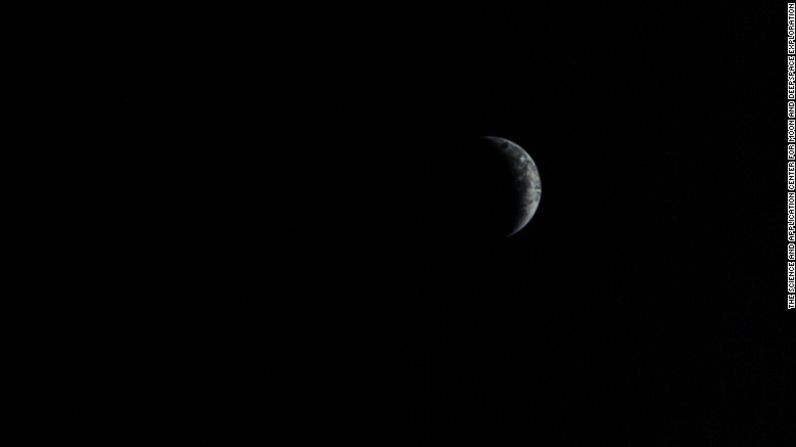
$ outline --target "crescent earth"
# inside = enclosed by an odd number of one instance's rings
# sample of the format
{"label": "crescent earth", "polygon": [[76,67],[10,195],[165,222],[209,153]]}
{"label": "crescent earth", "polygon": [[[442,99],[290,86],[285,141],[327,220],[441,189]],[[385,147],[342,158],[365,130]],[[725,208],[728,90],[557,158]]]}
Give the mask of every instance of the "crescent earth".
{"label": "crescent earth", "polygon": [[484,138],[490,141],[502,154],[509,162],[514,183],[518,189],[519,201],[519,212],[513,228],[508,236],[514,235],[528,224],[538,208],[541,197],[541,181],[538,169],[535,163],[525,150],[515,143],[504,138],[488,136]]}

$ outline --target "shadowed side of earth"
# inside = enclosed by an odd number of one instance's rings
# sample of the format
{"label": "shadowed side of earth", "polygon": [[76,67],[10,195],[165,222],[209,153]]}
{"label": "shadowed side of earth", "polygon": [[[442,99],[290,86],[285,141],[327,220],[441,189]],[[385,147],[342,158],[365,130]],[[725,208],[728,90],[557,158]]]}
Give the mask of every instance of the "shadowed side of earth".
{"label": "shadowed side of earth", "polygon": [[455,244],[489,244],[503,239],[514,231],[522,217],[523,208],[519,205],[524,194],[514,175],[512,160],[491,141],[483,138],[460,138],[443,143],[447,146],[444,150],[428,151],[417,163],[413,177],[414,183],[412,188],[418,208],[418,214],[422,216],[433,239],[442,243]]}

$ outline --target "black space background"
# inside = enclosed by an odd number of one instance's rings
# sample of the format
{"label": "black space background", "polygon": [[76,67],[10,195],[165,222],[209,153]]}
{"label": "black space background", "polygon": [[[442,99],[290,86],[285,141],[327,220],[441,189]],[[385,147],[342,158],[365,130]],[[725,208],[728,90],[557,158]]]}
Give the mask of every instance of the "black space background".
{"label": "black space background", "polygon": [[[7,165],[3,212],[12,245],[24,247],[14,261],[13,290],[30,322],[14,342],[29,356],[37,404],[51,415],[32,433],[58,437],[61,445],[630,445],[788,445],[793,436],[793,316],[785,310],[785,5],[778,2],[721,3],[699,10],[685,2],[622,7],[570,2],[460,2],[445,8],[384,1],[368,8],[298,4],[291,7],[111,2],[114,6],[30,3],[16,41],[24,83],[7,86],[26,98],[15,114],[26,137],[6,146],[29,160]],[[538,163],[543,183],[542,205],[526,229],[502,243],[478,244],[441,238],[416,205],[426,192],[417,168],[429,157],[456,157],[456,141],[483,134],[504,136],[522,145]]]}

